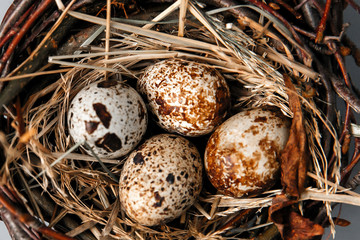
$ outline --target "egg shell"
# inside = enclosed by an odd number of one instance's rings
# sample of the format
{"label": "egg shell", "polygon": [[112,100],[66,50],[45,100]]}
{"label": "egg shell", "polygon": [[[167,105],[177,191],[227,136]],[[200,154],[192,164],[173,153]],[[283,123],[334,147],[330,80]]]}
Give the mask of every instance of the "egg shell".
{"label": "egg shell", "polygon": [[[88,86],[83,89],[75,96],[70,105],[68,113],[68,128],[71,136],[75,142],[82,142],[84,139],[92,149],[99,157],[108,158],[116,158],[125,155],[135,148],[142,138],[147,128],[147,113],[146,106],[141,97],[136,90],[124,83],[112,81],[104,81],[106,82],[95,83]],[[84,148],[88,154],[92,153]]]}
{"label": "egg shell", "polygon": [[279,163],[278,158],[279,154],[286,144],[289,134],[290,123],[289,119],[276,111],[257,109],[243,111],[234,115],[217,128],[210,138],[207,144],[205,154],[205,168],[209,178],[214,187],[222,193],[233,197],[250,196],[256,195],[270,188],[278,180],[279,174]]}
{"label": "egg shell", "polygon": [[128,216],[135,221],[143,225],[150,226],[158,225],[172,220],[178,217],[192,205],[200,193],[202,185],[202,163],[200,155],[195,146],[188,140],[180,136],[169,134],[160,134],[149,139],[136,150],[131,153],[128,158],[123,167],[120,179],[120,201]]}
{"label": "egg shell", "polygon": [[199,136],[207,134],[213,131],[215,127],[221,123],[226,115],[230,105],[230,94],[229,89],[225,80],[217,70],[208,67],[195,62],[186,61],[178,59],[172,59],[159,62],[147,68],[142,77],[138,82],[138,91],[146,96],[151,110],[160,126],[170,132],[174,132],[186,136]]}

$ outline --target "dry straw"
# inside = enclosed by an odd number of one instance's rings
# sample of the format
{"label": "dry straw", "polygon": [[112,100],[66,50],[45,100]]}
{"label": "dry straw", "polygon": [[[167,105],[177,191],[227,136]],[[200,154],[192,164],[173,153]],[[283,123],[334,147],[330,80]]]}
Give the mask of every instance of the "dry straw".
{"label": "dry straw", "polygon": [[[25,191],[38,186],[59,206],[60,214],[50,222],[51,226],[65,218],[69,213],[79,216],[79,224],[69,232],[69,236],[76,236],[88,230],[98,239],[109,236],[119,239],[185,239],[192,236],[201,239],[219,239],[226,238],[226,232],[231,234],[231,227],[223,227],[243,209],[262,209],[271,205],[272,198],[282,190],[274,190],[265,194],[259,198],[243,198],[239,199],[212,194],[203,191],[199,200],[179,221],[182,228],[165,225],[155,229],[145,227],[133,222],[126,217],[118,199],[118,183],[112,176],[119,176],[124,159],[108,160],[84,154],[77,148],[79,144],[71,141],[66,130],[66,115],[71,99],[83,88],[89,84],[102,79],[106,75],[110,78],[133,81],[140,77],[144,67],[160,59],[177,58],[192,60],[219,70],[231,84],[243,84],[243,90],[235,93],[236,103],[233,109],[272,106],[281,110],[285,116],[291,117],[292,113],[289,108],[284,83],[281,72],[287,72],[302,82],[318,81],[318,74],[309,67],[311,59],[305,65],[295,61],[287,46],[283,45],[285,54],[280,53],[268,45],[268,39],[281,41],[267,26],[275,24],[277,29],[284,29],[281,23],[276,22],[259,9],[252,7],[267,19],[268,24],[261,24],[245,17],[239,18],[255,32],[251,37],[232,24],[226,25],[219,20],[221,13],[229,9],[216,9],[217,13],[212,15],[204,13],[194,1],[179,0],[142,27],[113,21],[101,18],[72,11],[66,13],[72,16],[102,26],[108,25],[107,29],[108,33],[105,41],[109,47],[89,46],[90,53],[77,53],[73,55],[49,57],[49,63],[70,67],[52,72],[40,72],[35,75],[63,73],[58,80],[31,96],[24,107],[25,122],[28,131],[33,131],[32,137],[21,155],[14,150],[15,146],[11,145],[6,148],[8,158],[3,173],[13,183],[21,197]],[[318,109],[313,100],[302,96],[299,88],[302,105],[306,118],[306,130],[312,162],[309,176],[317,182],[317,188],[309,188],[301,195],[301,200],[325,201],[329,218],[331,215],[331,202],[336,202],[359,205],[360,199],[358,195],[339,187],[340,148],[335,131],[332,126]],[[328,182],[327,161],[321,145],[320,125],[325,125],[331,133],[335,144],[333,150],[337,157],[336,163],[331,175],[336,181],[332,183]],[[176,11],[180,11],[178,24],[162,31],[152,30],[156,22],[162,21]],[[247,231],[264,228],[271,224],[262,219],[253,223],[241,231]],[[42,218],[41,212],[35,198],[26,203],[27,208]],[[29,183],[21,178],[22,184],[20,189],[11,178],[28,175],[34,179]],[[280,31],[288,40],[293,38],[285,31]],[[106,168],[99,166],[98,161],[106,164]],[[6,141],[1,134],[0,140],[4,145]],[[40,105],[42,99],[49,99]],[[74,62],[74,58],[82,60]],[[16,78],[8,78],[3,80],[11,80]],[[18,136],[14,136],[13,143]]]}

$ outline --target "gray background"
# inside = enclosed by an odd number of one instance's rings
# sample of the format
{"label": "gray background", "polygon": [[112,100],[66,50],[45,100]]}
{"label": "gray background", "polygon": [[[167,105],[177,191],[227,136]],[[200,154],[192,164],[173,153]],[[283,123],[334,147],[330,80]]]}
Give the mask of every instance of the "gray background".
{"label": "gray background", "polygon": [[[352,223],[350,226],[345,228],[339,227],[336,228],[336,239],[345,240],[352,240],[359,239],[360,231],[360,225],[357,223],[360,223],[360,207],[356,207],[347,205],[343,205],[341,209],[341,216],[348,220]],[[357,23],[360,22],[360,15],[355,12],[355,10],[350,7],[347,7],[344,17],[346,22],[347,21],[352,23],[347,32],[351,39],[360,47],[360,29]],[[352,77],[352,81],[357,83],[357,86],[360,87],[360,68],[356,66],[353,60],[350,57],[347,61],[347,67],[350,72]],[[1,0],[0,9],[0,19],[2,19],[6,11],[12,2],[12,0]],[[0,220],[0,240],[9,240],[11,239],[4,224]],[[328,239],[330,236],[328,230],[322,239]],[[336,216],[339,209],[340,208],[336,208],[334,212],[334,216]],[[355,0],[359,5],[360,0]],[[360,167],[357,168],[360,169]]]}

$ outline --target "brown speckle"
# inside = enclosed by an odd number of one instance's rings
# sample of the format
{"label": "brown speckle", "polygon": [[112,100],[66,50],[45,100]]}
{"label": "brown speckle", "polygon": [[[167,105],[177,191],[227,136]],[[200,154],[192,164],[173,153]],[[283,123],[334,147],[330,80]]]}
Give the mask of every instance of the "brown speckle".
{"label": "brown speckle", "polygon": [[140,152],[136,154],[133,159],[134,164],[139,165],[143,165],[144,161],[144,160],[143,156]]}
{"label": "brown speckle", "polygon": [[145,118],[146,114],[146,112],[140,100],[138,102],[139,110],[139,114],[140,120],[143,120]]}
{"label": "brown speckle", "polygon": [[109,88],[118,84],[118,83],[117,81],[107,80],[109,81],[104,81],[97,84],[97,87],[100,88]]}
{"label": "brown speckle", "polygon": [[111,119],[112,118],[111,114],[107,111],[106,106],[100,103],[95,103],[94,102],[93,107],[96,113],[103,125],[107,128],[109,128]]}
{"label": "brown speckle", "polygon": [[166,181],[170,184],[173,184],[175,180],[175,178],[173,174],[171,173],[167,175],[169,176],[166,177]]}
{"label": "brown speckle", "polygon": [[152,206],[156,208],[158,207],[161,207],[162,204],[165,199],[165,198],[160,196],[160,194],[156,191],[155,193],[154,191],[154,196],[156,201],[154,205]]}
{"label": "brown speckle", "polygon": [[254,122],[259,123],[257,122],[266,123],[267,121],[267,117],[264,116],[264,117],[257,116],[254,121]]}
{"label": "brown speckle", "polygon": [[97,128],[99,124],[99,122],[95,121],[85,121],[85,128],[87,132],[87,133],[92,134]]}
{"label": "brown speckle", "polygon": [[175,106],[171,106],[167,104],[167,103],[163,98],[159,97],[155,99],[155,101],[159,106],[159,107],[158,111],[160,115],[168,115],[174,111],[174,110],[177,111],[179,110],[179,108]]}
{"label": "brown speckle", "polygon": [[104,149],[109,152],[113,152],[119,150],[122,146],[121,140],[119,138],[116,134],[112,133],[107,133],[105,136],[97,140],[95,143],[96,146]]}

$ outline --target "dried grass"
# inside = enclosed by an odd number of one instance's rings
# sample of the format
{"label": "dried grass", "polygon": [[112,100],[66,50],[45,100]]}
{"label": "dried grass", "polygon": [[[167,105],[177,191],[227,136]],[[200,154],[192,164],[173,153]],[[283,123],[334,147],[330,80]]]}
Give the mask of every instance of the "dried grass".
{"label": "dried grass", "polygon": [[[192,1],[179,0],[151,21],[161,21],[180,7],[179,30],[172,34],[150,30],[156,23],[150,23],[141,28],[71,11],[67,12],[72,16],[100,25],[111,24],[111,38],[107,37],[110,47],[105,49],[93,46],[94,53],[78,54],[67,56],[53,56],[48,59],[50,63],[74,67],[70,69],[62,69],[65,73],[56,81],[30,97],[24,107],[24,112],[26,127],[35,133],[26,146],[21,158],[14,145],[8,145],[2,134],[0,141],[5,148],[7,159],[2,174],[10,179],[19,171],[33,179],[26,187],[27,191],[38,184],[62,210],[61,214],[49,224],[57,222],[67,214],[76,214],[82,221],[78,227],[68,232],[72,237],[89,229],[97,239],[108,236],[118,239],[167,239],[176,238],[183,239],[191,237],[202,239],[226,239],[225,232],[231,230],[221,228],[243,209],[262,209],[270,206],[272,198],[282,190],[274,190],[265,194],[260,198],[234,198],[202,192],[200,199],[181,219],[183,229],[165,225],[158,228],[148,228],[133,222],[126,217],[119,203],[118,196],[118,183],[109,174],[119,176],[124,159],[114,160],[100,159],[107,166],[109,173],[97,164],[99,158],[83,154],[79,149],[75,151],[80,143],[73,143],[66,132],[66,115],[71,99],[85,86],[104,78],[106,71],[109,78],[137,79],[142,73],[140,69],[160,59],[173,58],[190,59],[219,70],[231,84],[235,82],[243,85],[246,95],[242,92],[235,96],[237,101],[233,109],[272,106],[281,110],[285,116],[291,117],[281,71],[297,76],[302,82],[317,81],[318,74],[307,66],[295,61],[289,49],[285,46],[285,54],[278,52],[268,45],[264,36],[280,40],[265,27],[248,19],[246,21],[254,32],[260,33],[256,39],[247,35],[237,28],[229,29],[214,17],[202,13]],[[317,189],[309,188],[302,195],[302,200],[325,201],[330,215],[331,211],[330,202],[342,202],[359,206],[359,196],[339,187],[340,148],[336,134],[333,128],[311,99],[301,97],[304,111],[307,115],[306,129],[312,161],[313,172],[309,175],[317,181]],[[321,137],[319,125],[326,125],[332,135],[335,142],[333,150],[337,158],[331,177],[337,180],[333,183],[328,183],[326,157],[320,143]],[[263,223],[255,224],[247,229],[266,227]],[[197,21],[185,15],[186,9],[195,17]],[[197,29],[191,28],[192,24],[205,26]],[[38,104],[39,100],[46,97],[46,103]],[[41,216],[40,210],[36,206],[36,212]],[[14,136],[11,142],[15,142],[18,136]],[[73,58],[82,59],[74,63]],[[209,39],[203,42],[203,36]],[[184,31],[185,26],[189,26],[188,30]],[[17,189],[20,194],[23,189]],[[337,194],[342,191],[346,194]],[[281,28],[281,24],[275,24]],[[188,37],[178,37],[184,35]]]}

